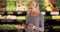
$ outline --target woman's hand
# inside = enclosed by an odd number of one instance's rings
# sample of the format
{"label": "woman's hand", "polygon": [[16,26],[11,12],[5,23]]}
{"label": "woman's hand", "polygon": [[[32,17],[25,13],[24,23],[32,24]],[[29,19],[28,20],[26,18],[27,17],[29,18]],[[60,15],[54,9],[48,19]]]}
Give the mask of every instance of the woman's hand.
{"label": "woman's hand", "polygon": [[29,30],[35,30],[36,26],[32,26],[27,29]]}
{"label": "woman's hand", "polygon": [[26,24],[22,24],[22,28],[25,29],[26,28]]}
{"label": "woman's hand", "polygon": [[24,24],[20,25],[16,25],[15,28],[18,29],[25,29],[26,27],[26,25]]}

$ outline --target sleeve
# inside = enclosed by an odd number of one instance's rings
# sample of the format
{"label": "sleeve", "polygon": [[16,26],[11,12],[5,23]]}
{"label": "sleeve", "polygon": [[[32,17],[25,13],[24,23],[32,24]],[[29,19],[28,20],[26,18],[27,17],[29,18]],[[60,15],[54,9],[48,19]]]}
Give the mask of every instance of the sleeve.
{"label": "sleeve", "polygon": [[26,15],[26,25],[28,22],[28,15]]}
{"label": "sleeve", "polygon": [[27,14],[26,17],[26,23],[28,26],[29,22],[29,14]]}
{"label": "sleeve", "polygon": [[44,31],[44,16],[42,15],[40,20],[41,24],[41,27],[36,27],[36,30],[40,31]]}

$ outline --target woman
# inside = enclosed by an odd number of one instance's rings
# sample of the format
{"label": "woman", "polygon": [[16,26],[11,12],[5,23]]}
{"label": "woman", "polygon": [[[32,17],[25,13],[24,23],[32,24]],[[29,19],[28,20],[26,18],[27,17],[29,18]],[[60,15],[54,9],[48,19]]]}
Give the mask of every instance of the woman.
{"label": "woman", "polygon": [[40,13],[39,8],[37,2],[33,1],[30,1],[28,4],[28,10],[26,18],[26,22],[27,26],[26,28],[26,32],[43,32],[44,30],[44,18],[42,14]]}

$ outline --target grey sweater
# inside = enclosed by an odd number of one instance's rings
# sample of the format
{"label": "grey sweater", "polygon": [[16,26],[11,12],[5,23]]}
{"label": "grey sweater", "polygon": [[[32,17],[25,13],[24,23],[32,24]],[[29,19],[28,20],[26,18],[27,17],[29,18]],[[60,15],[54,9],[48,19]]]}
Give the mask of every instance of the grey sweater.
{"label": "grey sweater", "polygon": [[[32,16],[28,13],[27,12],[26,20],[26,24],[28,24],[26,30],[26,32],[43,32],[44,30],[44,17],[40,12],[40,14],[36,16]],[[29,24],[31,23],[36,26],[36,29],[31,31],[32,30],[27,30],[28,27],[32,25]]]}

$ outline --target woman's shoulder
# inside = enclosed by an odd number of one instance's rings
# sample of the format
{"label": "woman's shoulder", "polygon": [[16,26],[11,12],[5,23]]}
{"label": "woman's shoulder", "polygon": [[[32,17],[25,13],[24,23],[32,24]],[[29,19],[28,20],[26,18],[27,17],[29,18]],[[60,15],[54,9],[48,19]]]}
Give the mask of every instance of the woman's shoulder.
{"label": "woman's shoulder", "polygon": [[43,14],[41,13],[38,14],[41,16],[43,16]]}
{"label": "woman's shoulder", "polygon": [[40,15],[39,13],[40,17],[44,17],[44,16],[41,12]]}

